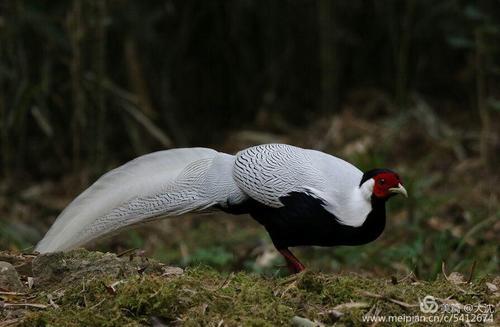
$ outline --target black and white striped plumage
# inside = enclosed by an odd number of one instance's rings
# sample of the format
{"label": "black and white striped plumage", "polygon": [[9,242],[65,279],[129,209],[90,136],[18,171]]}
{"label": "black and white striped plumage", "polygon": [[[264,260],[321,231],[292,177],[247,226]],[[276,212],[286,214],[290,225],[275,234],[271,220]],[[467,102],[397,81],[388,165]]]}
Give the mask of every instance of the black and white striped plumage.
{"label": "black and white striped plumage", "polygon": [[343,160],[321,152],[282,144],[270,144],[252,147],[241,151],[234,156],[203,148],[176,149],[157,152],[140,157],[107,173],[74,200],[60,215],[49,231],[36,247],[39,252],[63,251],[80,246],[124,227],[169,216],[176,216],[189,212],[200,212],[213,207],[233,214],[248,213],[267,229],[275,245],[286,258],[290,268],[295,271],[303,270],[303,266],[286,248],[301,245],[318,245],[323,246],[364,244],[377,238],[385,227],[385,201],[396,192],[406,194],[397,175],[389,170],[374,170],[364,174],[354,166]]}

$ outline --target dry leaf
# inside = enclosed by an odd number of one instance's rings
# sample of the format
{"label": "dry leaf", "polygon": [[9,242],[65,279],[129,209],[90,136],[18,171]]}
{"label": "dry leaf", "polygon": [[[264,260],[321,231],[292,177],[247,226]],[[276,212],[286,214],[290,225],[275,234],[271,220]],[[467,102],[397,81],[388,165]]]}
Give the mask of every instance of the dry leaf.
{"label": "dry leaf", "polygon": [[32,277],[27,277],[28,287],[29,289],[33,289],[32,288],[34,284],[34,278]]}

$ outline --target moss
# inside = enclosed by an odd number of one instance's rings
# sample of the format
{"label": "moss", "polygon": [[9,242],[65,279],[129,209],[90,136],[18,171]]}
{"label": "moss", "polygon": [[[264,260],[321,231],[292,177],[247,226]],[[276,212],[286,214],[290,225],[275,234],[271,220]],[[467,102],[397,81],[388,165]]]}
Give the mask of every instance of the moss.
{"label": "moss", "polygon": [[[368,312],[384,315],[412,315],[421,314],[418,304],[420,299],[428,295],[441,299],[452,299],[464,304],[481,303],[496,303],[493,292],[487,288],[485,282],[493,282],[494,277],[486,277],[469,284],[454,285],[442,277],[432,282],[408,280],[394,284],[388,279],[373,278],[354,274],[333,275],[307,271],[298,275],[278,278],[240,272],[224,274],[204,266],[190,268],[181,274],[172,274],[161,268],[140,272],[135,269],[137,263],[101,253],[89,253],[85,251],[76,251],[66,254],[53,255],[51,259],[37,258],[36,264],[46,262],[54,268],[57,262],[66,262],[66,268],[61,270],[63,278],[47,278],[43,288],[37,286],[29,295],[30,301],[49,305],[47,309],[41,310],[34,309],[24,310],[23,326],[76,326],[80,325],[125,326],[149,325],[155,322],[171,325],[197,326],[202,325],[217,325],[222,321],[225,325],[266,326],[289,325],[294,315],[328,324],[337,323],[348,326],[364,326],[362,318]],[[93,272],[84,274],[66,269],[68,267],[85,267],[84,271]],[[53,268],[34,270],[41,274],[53,274]],[[116,264],[125,265],[125,273],[116,273]],[[332,308],[343,313],[342,317],[331,313]],[[52,298],[55,305],[50,303],[48,298]]]}
{"label": "moss", "polygon": [[293,314],[293,310],[288,306],[278,303],[273,294],[273,283],[261,279],[257,276],[238,274],[225,285],[223,277],[208,268],[196,268],[179,277],[163,277],[158,275],[132,276],[125,279],[116,287],[116,293],[109,292],[107,286],[114,281],[109,278],[98,278],[88,282],[84,291],[80,285],[67,289],[60,303],[64,310],[52,309],[31,314],[25,321],[26,325],[52,324],[59,325],[85,324],[109,326],[133,323],[148,323],[153,316],[169,323],[180,321],[186,324],[203,324],[223,320],[227,323],[236,324],[261,325],[265,322],[272,324],[284,324]]}
{"label": "moss", "polygon": [[[165,277],[154,275],[128,277],[116,286],[116,293],[110,292],[106,286],[114,282],[113,278],[98,278],[87,283],[85,291],[78,286],[68,289],[60,302],[62,309],[51,309],[34,313],[27,317],[24,325],[101,325],[106,326],[148,324],[153,317],[169,324],[180,323],[188,326],[195,325],[216,324],[221,321],[229,325],[268,326],[288,324],[293,316],[299,315],[329,323],[334,322],[320,313],[338,305],[356,301],[366,302],[371,306],[376,306],[384,315],[419,314],[418,307],[407,308],[385,299],[393,299],[410,304],[416,304],[418,299],[430,294],[438,298],[456,297],[467,303],[486,302],[490,300],[485,293],[479,294],[470,289],[470,295],[441,280],[429,283],[422,282],[415,286],[411,283],[394,285],[382,280],[371,280],[358,276],[333,276],[308,272],[291,281],[284,279],[265,279],[259,276],[242,273],[226,276],[222,276],[209,268],[200,267],[186,271],[185,275],[174,277]],[[362,325],[362,315],[369,311],[367,307],[345,311],[340,321],[349,325]],[[375,298],[365,292],[373,293],[385,298]]]}
{"label": "moss", "polygon": [[93,278],[100,276],[113,276],[117,278],[134,274],[139,271],[144,272],[154,271],[159,272],[165,266],[153,260],[148,260],[138,257],[125,257],[121,258],[112,253],[93,252],[82,249],[77,249],[64,253],[59,252],[41,255],[37,256],[32,262],[32,267],[33,273],[36,278],[35,285],[38,288],[48,288],[54,285],[58,287],[69,285],[82,280]]}

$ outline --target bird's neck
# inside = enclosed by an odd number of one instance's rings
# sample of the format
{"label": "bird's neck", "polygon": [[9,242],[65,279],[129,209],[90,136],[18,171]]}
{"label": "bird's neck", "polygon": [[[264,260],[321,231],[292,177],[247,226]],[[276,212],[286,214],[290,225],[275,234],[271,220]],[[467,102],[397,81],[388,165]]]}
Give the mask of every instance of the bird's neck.
{"label": "bird's neck", "polygon": [[334,200],[329,203],[326,207],[327,210],[332,213],[341,224],[352,227],[358,227],[362,226],[373,208],[372,193],[373,186],[364,184],[360,187],[357,186],[349,192],[344,193]]}
{"label": "bird's neck", "polygon": [[335,236],[336,244],[341,245],[360,245],[368,243],[378,238],[385,228],[386,222],[385,200],[382,200],[371,197],[371,209],[360,226],[346,226],[348,225],[333,226],[331,231]]}
{"label": "bird's neck", "polygon": [[377,199],[372,195],[371,200],[372,210],[371,210],[362,226],[360,228],[360,232],[366,237],[369,242],[378,238],[385,228],[386,222],[386,211],[385,206],[386,200]]}

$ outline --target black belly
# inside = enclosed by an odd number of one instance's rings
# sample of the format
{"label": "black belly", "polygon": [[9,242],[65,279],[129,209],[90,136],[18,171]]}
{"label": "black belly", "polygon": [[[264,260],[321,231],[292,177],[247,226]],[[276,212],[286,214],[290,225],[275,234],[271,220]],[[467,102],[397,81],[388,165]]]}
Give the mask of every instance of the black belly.
{"label": "black belly", "polygon": [[226,209],[226,211],[233,213],[241,213],[248,212],[252,217],[266,228],[277,248],[311,245],[318,246],[353,245],[365,244],[374,240],[381,234],[385,227],[385,202],[372,200],[373,209],[369,214],[362,226],[354,227],[343,225],[335,216],[324,209],[322,201],[305,193],[294,192],[280,199],[284,206],[279,208],[268,207],[254,200],[250,200],[237,207]]}

